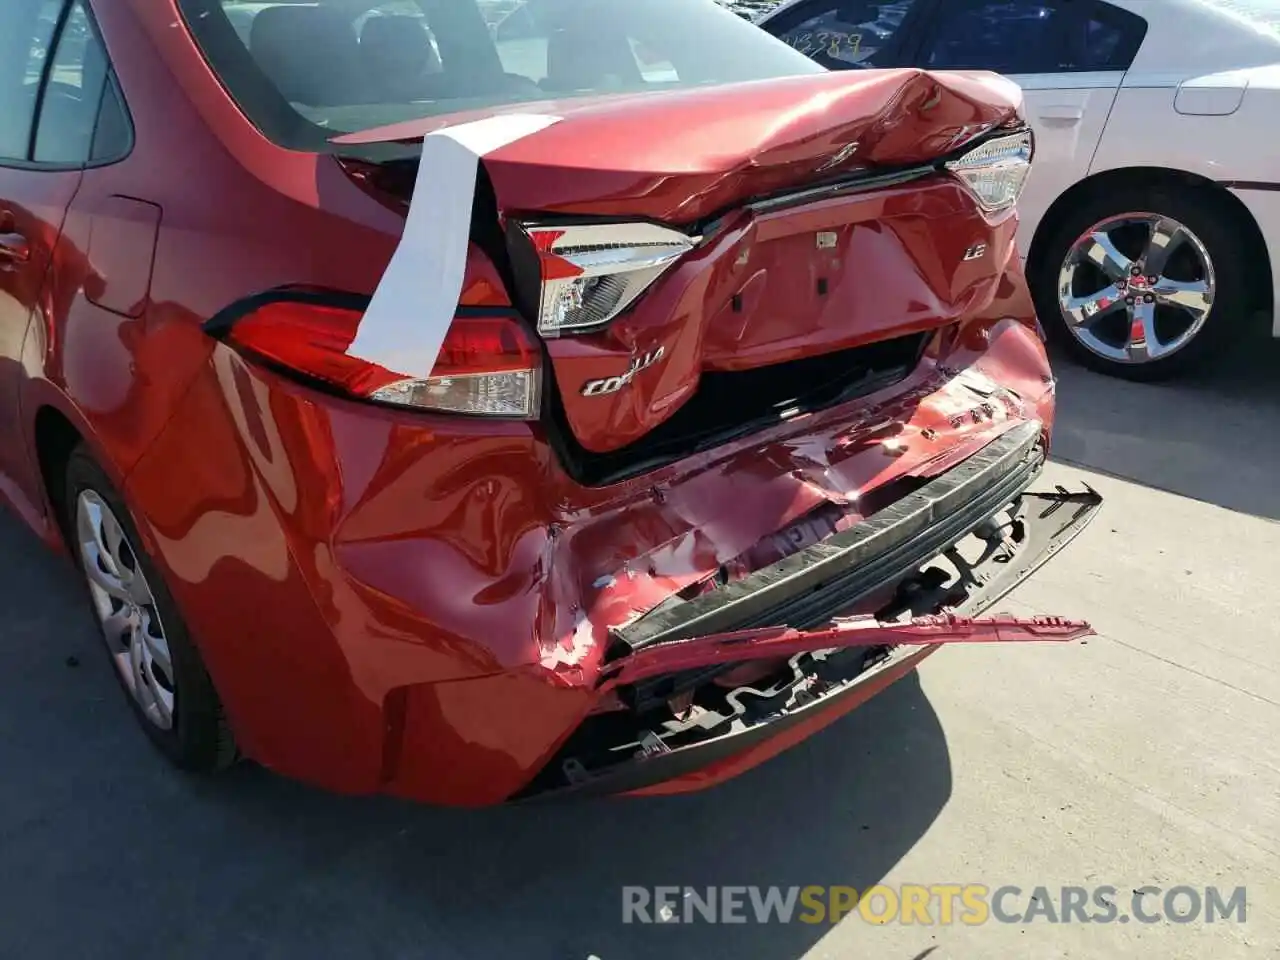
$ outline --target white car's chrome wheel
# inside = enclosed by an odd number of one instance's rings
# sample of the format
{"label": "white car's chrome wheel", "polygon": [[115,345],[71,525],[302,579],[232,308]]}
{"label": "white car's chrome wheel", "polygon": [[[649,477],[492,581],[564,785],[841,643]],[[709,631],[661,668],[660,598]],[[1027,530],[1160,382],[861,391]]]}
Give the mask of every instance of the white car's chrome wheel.
{"label": "white car's chrome wheel", "polygon": [[1214,265],[1205,244],[1189,227],[1170,217],[1152,213],[1122,213],[1093,224],[1070,247],[1059,271],[1057,288],[1058,304],[1065,326],[1080,344],[1101,358],[1121,364],[1145,364],[1166,358],[1187,346],[1201,333],[1213,310],[1217,288]]}

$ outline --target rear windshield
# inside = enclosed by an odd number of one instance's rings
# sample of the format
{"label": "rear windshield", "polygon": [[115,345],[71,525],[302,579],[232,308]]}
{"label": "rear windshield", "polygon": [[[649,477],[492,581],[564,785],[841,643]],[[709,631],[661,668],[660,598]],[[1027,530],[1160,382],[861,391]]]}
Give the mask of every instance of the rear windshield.
{"label": "rear windshield", "polygon": [[292,149],[324,151],[331,137],[416,118],[530,101],[719,84],[823,71],[813,61],[711,0],[249,0],[178,0],[187,24],[213,70],[249,119],[274,141]]}

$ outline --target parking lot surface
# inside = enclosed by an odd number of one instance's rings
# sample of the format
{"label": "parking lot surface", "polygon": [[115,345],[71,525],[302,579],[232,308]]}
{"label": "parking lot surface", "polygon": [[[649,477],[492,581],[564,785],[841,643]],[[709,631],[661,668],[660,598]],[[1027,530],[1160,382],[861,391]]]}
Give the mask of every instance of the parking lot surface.
{"label": "parking lot surface", "polygon": [[[1108,498],[1102,514],[1071,548],[1001,606],[1012,611],[1085,616],[1100,634],[1083,645],[944,650],[908,679],[806,743],[722,788],[680,799],[607,801],[466,812],[324,795],[247,765],[205,783],[172,772],[134,729],[68,569],[6,515],[0,518],[0,606],[5,616],[0,645],[0,957],[541,958],[902,958],[1268,958],[1280,955],[1280,487],[1280,347],[1248,349],[1215,373],[1175,385],[1141,386],[1106,380],[1059,363],[1061,413],[1049,478],[1085,479]],[[1124,896],[1139,885],[1247,888],[1245,923],[871,924],[855,914],[838,924],[623,925],[623,885],[868,885],[876,884],[1115,885]]]}

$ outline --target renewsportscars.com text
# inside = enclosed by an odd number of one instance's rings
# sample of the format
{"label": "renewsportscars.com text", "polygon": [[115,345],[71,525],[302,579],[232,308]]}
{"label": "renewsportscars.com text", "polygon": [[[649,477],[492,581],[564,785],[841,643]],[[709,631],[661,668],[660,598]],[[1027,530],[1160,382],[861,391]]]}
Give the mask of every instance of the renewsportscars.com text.
{"label": "renewsportscars.com text", "polygon": [[993,922],[1013,924],[1047,923],[1124,924],[1247,922],[1247,889],[1181,885],[1171,887],[1103,885],[1022,888],[1010,884],[993,888],[982,884],[892,885],[877,885],[861,891],[847,886],[763,887],[759,886],[659,887],[625,886],[622,890],[622,919],[625,924],[704,923],[786,923],[833,924],[852,916],[876,924],[977,925]]}

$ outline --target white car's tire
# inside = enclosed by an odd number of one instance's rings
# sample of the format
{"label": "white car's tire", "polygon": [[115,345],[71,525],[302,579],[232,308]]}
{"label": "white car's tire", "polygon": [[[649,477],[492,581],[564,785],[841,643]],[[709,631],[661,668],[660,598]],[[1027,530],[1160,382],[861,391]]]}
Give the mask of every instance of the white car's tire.
{"label": "white car's tire", "polygon": [[1246,332],[1253,307],[1246,240],[1229,207],[1209,191],[1154,187],[1096,194],[1070,211],[1056,226],[1029,278],[1039,317],[1048,335],[1082,364],[1103,373],[1132,380],[1160,380],[1206,364],[1221,349]]}

